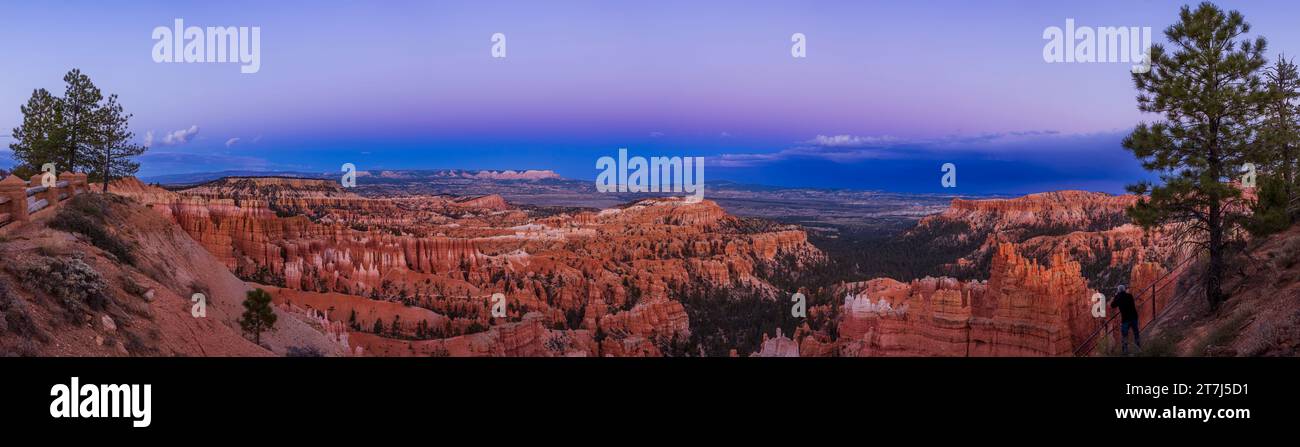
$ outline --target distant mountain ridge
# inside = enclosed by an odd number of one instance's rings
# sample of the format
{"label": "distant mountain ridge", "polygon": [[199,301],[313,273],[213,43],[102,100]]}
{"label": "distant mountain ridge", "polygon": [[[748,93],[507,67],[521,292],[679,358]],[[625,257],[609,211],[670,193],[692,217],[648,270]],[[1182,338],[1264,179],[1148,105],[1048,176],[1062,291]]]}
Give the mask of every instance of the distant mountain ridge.
{"label": "distant mountain ridge", "polygon": [[[821,228],[838,225],[856,226],[864,231],[884,231],[903,225],[910,227],[918,218],[948,209],[953,198],[976,199],[1002,197],[998,195],[899,193],[883,191],[792,187],[745,183],[722,179],[705,180],[705,198],[716,202],[732,214],[747,217],[757,217]],[[651,197],[673,196],[681,193],[602,193],[597,191],[593,180],[564,177],[550,170],[413,169],[409,170],[357,170],[356,194],[373,198],[415,195],[498,195],[509,202],[528,206],[606,208]],[[163,185],[173,190],[201,185],[225,178],[277,177],[326,180],[339,184],[342,172],[264,171],[222,171],[149,177],[141,178],[147,183]]]}
{"label": "distant mountain ridge", "polygon": [[[462,178],[469,179],[512,180],[533,180],[562,179],[558,174],[550,170],[477,170],[455,169],[433,169],[429,170],[357,170],[357,178],[408,180]],[[142,177],[141,181],[166,185],[184,185],[202,183],[226,177],[288,177],[311,178],[341,178],[342,172],[271,171],[270,171],[229,170],[225,171],[178,174]]]}

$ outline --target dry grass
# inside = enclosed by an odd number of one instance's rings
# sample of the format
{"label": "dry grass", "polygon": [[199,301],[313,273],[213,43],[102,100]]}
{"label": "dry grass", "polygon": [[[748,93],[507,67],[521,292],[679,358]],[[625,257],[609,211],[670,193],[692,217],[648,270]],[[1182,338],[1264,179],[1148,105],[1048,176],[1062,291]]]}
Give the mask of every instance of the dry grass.
{"label": "dry grass", "polygon": [[1173,357],[1178,355],[1177,347],[1178,345],[1178,339],[1168,333],[1162,333],[1143,341],[1142,349],[1138,351],[1137,355],[1145,357]]}
{"label": "dry grass", "polygon": [[1201,354],[1213,356],[1229,356],[1237,354],[1228,345],[1240,334],[1241,330],[1251,316],[1250,312],[1238,310],[1229,318],[1215,327],[1198,343],[1198,347],[1194,352]]}
{"label": "dry grass", "polygon": [[1242,337],[1241,354],[1247,356],[1280,355],[1293,355],[1294,353],[1281,352],[1285,349],[1286,342],[1296,340],[1300,334],[1300,309],[1285,318],[1261,321],[1252,328],[1248,329]]}
{"label": "dry grass", "polygon": [[106,197],[100,194],[84,194],[75,197],[50,220],[48,226],[52,228],[84,235],[91,244],[109,253],[118,260],[126,264],[134,264],[135,259],[131,247],[106,229],[105,218],[113,202],[120,200],[119,196],[112,196]]}

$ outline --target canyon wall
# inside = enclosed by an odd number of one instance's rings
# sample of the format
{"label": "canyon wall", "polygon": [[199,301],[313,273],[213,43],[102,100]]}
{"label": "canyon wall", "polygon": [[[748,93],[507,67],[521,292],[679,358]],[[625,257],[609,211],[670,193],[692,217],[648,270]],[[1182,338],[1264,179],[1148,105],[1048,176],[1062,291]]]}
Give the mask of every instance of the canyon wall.
{"label": "canyon wall", "polygon": [[879,279],[848,285],[851,289],[840,309],[838,354],[846,356],[1059,356],[1072,354],[1075,345],[1097,326],[1090,312],[1092,292],[1081,277],[1079,264],[1058,254],[1049,265],[1041,265],[1018,254],[1015,244],[1002,243],[992,259],[992,274],[987,281],[960,281],[950,278],[929,278],[903,283],[889,279]]}
{"label": "canyon wall", "polygon": [[[775,296],[778,292],[761,277],[761,271],[798,268],[824,258],[797,227],[756,222],[727,215],[715,202],[669,198],[645,199],[619,208],[552,214],[514,208],[498,196],[460,197],[443,196],[361,197],[328,180],[286,178],[227,178],[173,193],[128,179],[113,184],[113,192],[137,199],[178,224],[238,276],[250,282],[271,286],[278,299],[324,312],[331,321],[349,321],[353,332],[367,332],[375,320],[388,325],[400,314],[401,326],[377,337],[353,336],[352,341],[376,353],[479,355],[484,354],[542,354],[526,340],[550,340],[529,335],[537,328],[589,334],[570,337],[572,350],[547,350],[547,355],[663,355],[663,346],[690,339],[690,323],[683,305],[673,299],[686,287],[704,284],[723,289],[743,284]],[[491,296],[497,292],[505,297],[502,313],[493,315]],[[401,311],[392,306],[415,308],[421,311]]]}
{"label": "canyon wall", "polygon": [[[769,283],[773,273],[797,273],[826,261],[798,227],[730,216],[714,202],[666,198],[645,199],[610,209],[546,211],[515,207],[494,195],[470,197],[424,196],[361,197],[328,180],[281,178],[228,178],[173,192],[127,180],[113,184],[114,192],[133,197],[174,221],[239,277],[272,290],[277,304],[299,308],[346,327],[353,345],[372,355],[436,355],[641,356],[683,355],[681,343],[695,339],[691,306],[712,306],[739,290],[757,291],[759,299],[776,299],[786,294]],[[844,301],[809,308],[811,315],[830,318],[834,331],[810,329],[806,320],[790,334],[773,333],[737,355],[776,356],[1066,356],[1098,326],[1089,309],[1097,278],[1120,279],[1136,291],[1161,277],[1172,251],[1159,231],[1147,232],[1128,224],[1123,211],[1135,197],[1067,191],[996,200],[954,200],[949,211],[923,219],[910,234],[927,236],[920,244],[964,243],[974,248],[952,264],[988,270],[974,280],[929,277],[906,282],[883,278],[848,284],[838,290]],[[693,293],[705,293],[705,302],[683,298]],[[698,345],[686,354],[704,353]]]}

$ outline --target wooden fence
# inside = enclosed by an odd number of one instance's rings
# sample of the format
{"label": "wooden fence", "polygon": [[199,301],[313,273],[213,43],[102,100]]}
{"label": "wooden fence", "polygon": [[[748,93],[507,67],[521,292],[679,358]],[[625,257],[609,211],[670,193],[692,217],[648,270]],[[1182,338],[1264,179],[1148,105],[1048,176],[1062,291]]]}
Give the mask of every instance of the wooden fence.
{"label": "wooden fence", "polygon": [[76,195],[88,192],[87,176],[83,173],[66,172],[58,176],[52,187],[42,185],[42,174],[33,175],[28,182],[12,175],[0,180],[0,229],[9,229],[29,220],[34,216],[47,210],[56,210],[60,203]]}

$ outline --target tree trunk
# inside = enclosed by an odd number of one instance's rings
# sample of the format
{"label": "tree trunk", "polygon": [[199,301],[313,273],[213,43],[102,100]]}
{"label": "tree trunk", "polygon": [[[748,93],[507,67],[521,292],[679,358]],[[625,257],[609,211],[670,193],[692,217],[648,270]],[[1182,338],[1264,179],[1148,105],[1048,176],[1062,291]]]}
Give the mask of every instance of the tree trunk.
{"label": "tree trunk", "polygon": [[1292,201],[1295,197],[1295,192],[1294,187],[1297,179],[1295,175],[1293,162],[1294,158],[1294,149],[1291,142],[1285,142],[1283,146],[1282,166],[1283,174],[1282,172],[1286,201],[1284,206],[1289,206]]}
{"label": "tree trunk", "polygon": [[1208,224],[1209,234],[1209,262],[1206,280],[1206,292],[1209,303],[1212,310],[1217,309],[1219,305],[1224,299],[1222,288],[1222,276],[1224,269],[1223,260],[1224,250],[1223,231],[1220,212],[1222,207],[1216,201],[1210,205]]}
{"label": "tree trunk", "polygon": [[[1223,198],[1216,187],[1210,197],[1206,222],[1209,240],[1208,249],[1210,258],[1206,278],[1206,296],[1211,309],[1216,309],[1223,300],[1222,285],[1224,243],[1223,238]],[[1223,168],[1218,145],[1219,122],[1215,120],[1211,125],[1211,135],[1208,147],[1209,151],[1207,159],[1210,177],[1215,183],[1220,182],[1223,177]]]}
{"label": "tree trunk", "polygon": [[76,154],[78,147],[78,140],[79,136],[77,131],[80,124],[80,109],[74,106],[71,114],[69,139],[70,147],[65,155],[67,157],[66,162],[67,166],[65,172],[75,172],[76,166]]}
{"label": "tree trunk", "polygon": [[102,191],[103,195],[108,193],[108,185],[110,177],[109,174],[109,170],[111,163],[111,149],[105,149],[105,156],[104,161],[103,170],[101,174],[101,179],[103,184]]}

